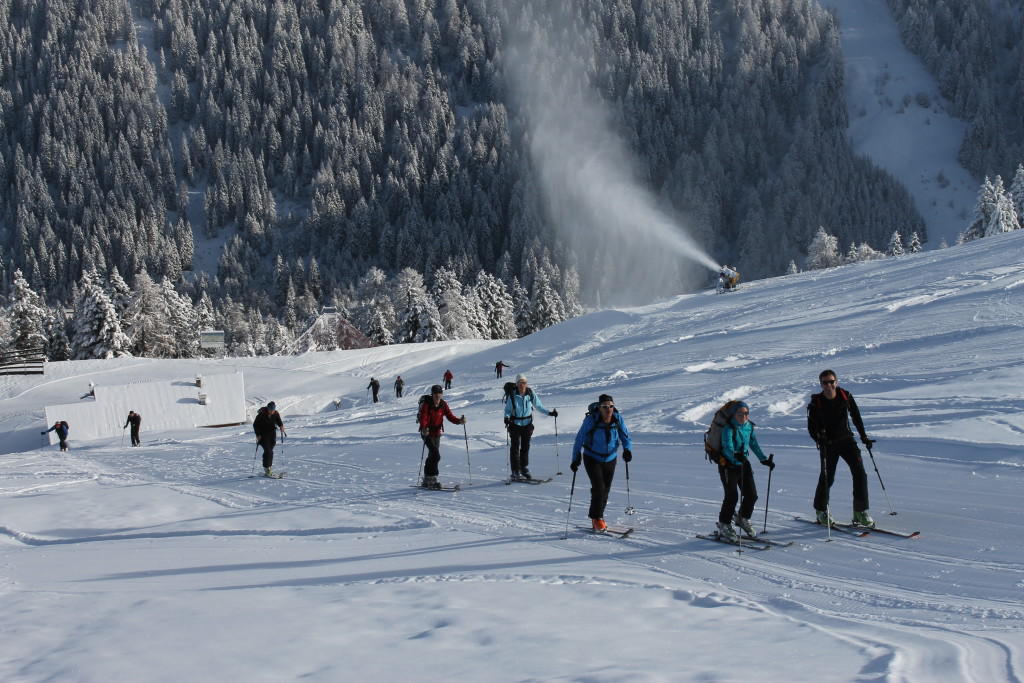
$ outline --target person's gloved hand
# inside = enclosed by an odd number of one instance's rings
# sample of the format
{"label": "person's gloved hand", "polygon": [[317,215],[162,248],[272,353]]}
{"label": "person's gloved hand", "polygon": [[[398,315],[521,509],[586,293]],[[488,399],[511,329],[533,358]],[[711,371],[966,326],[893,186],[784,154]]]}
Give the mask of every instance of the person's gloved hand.
{"label": "person's gloved hand", "polygon": [[876,442],[876,440],[868,438],[866,435],[862,435],[861,438],[862,442],[866,447],[870,449]]}
{"label": "person's gloved hand", "polygon": [[623,461],[627,463],[631,461],[632,459],[632,455],[631,450],[627,449],[625,449],[624,448],[622,457]]}
{"label": "person's gloved hand", "polygon": [[425,438],[428,437],[429,433],[429,429],[427,428],[422,428],[420,431],[421,436]]}
{"label": "person's gloved hand", "polygon": [[552,417],[556,418],[558,417],[558,413],[557,409],[552,409],[549,414]]}
{"label": "person's gloved hand", "polygon": [[505,417],[504,420],[504,424],[506,427],[510,426],[511,422],[511,418],[507,417]]}
{"label": "person's gloved hand", "polygon": [[770,471],[773,471],[775,467],[775,462],[771,459],[767,459],[762,461],[761,460],[761,464],[769,468]]}
{"label": "person's gloved hand", "polygon": [[465,416],[464,415],[460,417],[460,424],[461,424],[465,425],[467,421]]}
{"label": "person's gloved hand", "polygon": [[570,463],[570,468],[573,473],[577,472],[580,465],[580,461],[579,459],[575,459]]}

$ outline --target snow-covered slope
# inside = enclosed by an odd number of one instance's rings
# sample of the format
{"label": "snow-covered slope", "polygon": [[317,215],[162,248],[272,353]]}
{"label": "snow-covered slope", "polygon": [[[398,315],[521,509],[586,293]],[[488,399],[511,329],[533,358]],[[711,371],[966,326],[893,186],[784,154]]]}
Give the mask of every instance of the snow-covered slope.
{"label": "snow-covered slope", "polygon": [[[1,378],[0,424],[9,435],[0,465],[0,599],[5,606],[0,668],[2,680],[550,680],[1002,681],[1020,679],[1024,646],[1024,552],[1018,514],[1024,477],[1024,370],[1019,349],[1024,315],[1024,234],[1016,233],[951,249],[744,284],[735,294],[699,293],[641,308],[593,313],[513,342],[417,345],[279,358],[197,362],[135,360],[54,364],[44,378]],[[289,437],[277,455],[285,480],[252,479],[254,444],[249,428],[143,434],[143,448],[122,448],[118,441],[75,442],[67,455],[38,446],[43,406],[77,396],[92,381],[194,376],[213,367],[242,370],[253,406],[274,398],[283,410]],[[833,367],[862,407],[886,493],[868,462],[873,513],[881,526],[922,532],[920,539],[832,536],[792,518],[809,514],[819,465],[804,426],[804,405],[822,368]],[[716,471],[702,459],[701,436],[714,407],[730,396],[749,401],[764,449],[775,454],[767,521],[770,537],[795,543],[788,548],[743,552],[693,537],[712,528],[722,494]],[[574,528],[585,521],[589,485],[581,472],[572,490],[568,449],[587,402],[611,392],[636,438],[628,485],[620,462],[606,517],[637,528],[629,540],[597,537]],[[494,364],[499,358],[526,375],[560,421],[538,416],[530,469],[555,481],[538,486],[504,485],[505,445]],[[441,479],[465,486],[457,493],[413,489],[422,453],[413,418],[417,396],[448,368],[456,375],[448,401],[469,419],[466,432],[451,424],[444,440]],[[369,405],[364,388],[372,374],[388,389],[396,373],[408,380],[406,398]],[[833,514],[850,516],[850,473],[841,465],[833,493]],[[767,470],[755,468],[761,496],[754,519],[764,524]]]}
{"label": "snow-covered slope", "polygon": [[[838,18],[845,63],[845,86],[850,123],[849,132],[853,148],[899,179],[911,194],[929,232],[928,248],[936,248],[943,241],[953,245],[958,234],[967,228],[971,221],[979,184],[958,161],[959,148],[963,140],[966,124],[951,114],[951,105],[939,94],[938,85],[919,59],[902,44],[898,27],[885,0],[822,0],[823,5],[835,11]],[[884,245],[871,245],[884,250]]]}

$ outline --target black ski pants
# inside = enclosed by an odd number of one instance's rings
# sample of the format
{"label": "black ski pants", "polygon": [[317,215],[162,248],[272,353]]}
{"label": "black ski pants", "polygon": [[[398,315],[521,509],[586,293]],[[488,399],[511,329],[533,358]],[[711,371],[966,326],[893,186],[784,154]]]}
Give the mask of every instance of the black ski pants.
{"label": "black ski pants", "polygon": [[438,467],[441,457],[439,449],[440,439],[440,434],[422,437],[427,449],[427,455],[424,467],[424,476],[438,476],[439,471]]}
{"label": "black ski pants", "polygon": [[377,390],[372,390],[372,402],[375,403],[379,402],[379,389]]}
{"label": "black ski pants", "polygon": [[585,468],[591,483],[591,500],[588,515],[590,519],[603,519],[605,509],[617,462],[617,458],[607,462],[599,461],[593,458],[584,456],[583,460]]}
{"label": "black ski pants", "polygon": [[736,509],[737,502],[740,502],[739,516],[749,520],[752,515],[758,495],[752,469],[748,460],[741,465],[717,466],[724,491],[724,496],[718,519],[720,523],[731,523]]}
{"label": "black ski pants", "polygon": [[262,465],[265,469],[273,466],[273,461],[274,449],[276,445],[276,432],[273,433],[262,435],[258,443],[259,443],[263,450]]}
{"label": "black ski pants", "polygon": [[869,501],[867,476],[860,450],[852,436],[851,437],[820,446],[822,459],[824,463],[815,492],[813,503],[815,510],[825,511],[829,506],[830,489],[834,482],[838,463],[840,458],[846,462],[850,469],[853,487],[853,508],[855,512],[869,510]]}
{"label": "black ski pants", "polygon": [[132,446],[140,446],[140,427],[132,424],[130,433],[131,437],[131,442]]}
{"label": "black ski pants", "polygon": [[510,467],[513,472],[518,472],[528,468],[530,443],[534,427],[532,423],[525,425],[518,425],[512,422],[508,428],[510,439]]}

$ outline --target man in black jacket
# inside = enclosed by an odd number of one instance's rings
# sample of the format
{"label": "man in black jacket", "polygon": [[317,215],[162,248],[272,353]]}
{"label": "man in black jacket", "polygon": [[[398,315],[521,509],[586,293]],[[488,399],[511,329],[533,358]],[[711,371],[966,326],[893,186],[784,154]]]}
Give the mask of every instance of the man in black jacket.
{"label": "man in black jacket", "polygon": [[838,386],[836,373],[829,368],[818,375],[822,391],[813,395],[807,409],[807,421],[808,431],[820,451],[823,466],[816,489],[813,503],[819,523],[830,524],[834,522],[828,513],[829,493],[834,480],[839,459],[843,459],[850,468],[853,484],[853,521],[857,524],[873,528],[874,522],[868,513],[869,503],[867,477],[861,454],[849,425],[851,418],[863,443],[868,447],[875,442],[868,438],[858,407],[852,395]]}
{"label": "man in black jacket", "polygon": [[142,419],[140,414],[130,410],[125,424],[122,429],[131,425],[131,445],[134,447],[140,445],[140,428]]}
{"label": "man in black jacket", "polygon": [[262,462],[265,472],[265,476],[273,476],[272,468],[273,460],[273,451],[276,444],[276,429],[280,429],[283,438],[287,436],[281,416],[276,410],[276,403],[271,401],[264,407],[260,408],[253,422],[253,427],[258,443],[263,449],[263,457]]}

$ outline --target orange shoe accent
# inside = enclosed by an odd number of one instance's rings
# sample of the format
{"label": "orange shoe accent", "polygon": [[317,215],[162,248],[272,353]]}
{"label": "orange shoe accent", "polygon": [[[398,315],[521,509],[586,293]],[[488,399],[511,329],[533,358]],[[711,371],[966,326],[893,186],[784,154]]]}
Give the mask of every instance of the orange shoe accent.
{"label": "orange shoe accent", "polygon": [[593,519],[592,522],[593,530],[598,531],[603,531],[607,529],[607,525],[603,519]]}

